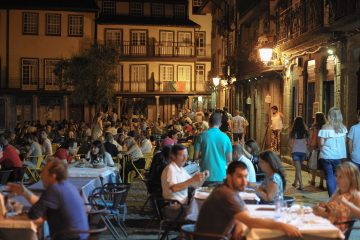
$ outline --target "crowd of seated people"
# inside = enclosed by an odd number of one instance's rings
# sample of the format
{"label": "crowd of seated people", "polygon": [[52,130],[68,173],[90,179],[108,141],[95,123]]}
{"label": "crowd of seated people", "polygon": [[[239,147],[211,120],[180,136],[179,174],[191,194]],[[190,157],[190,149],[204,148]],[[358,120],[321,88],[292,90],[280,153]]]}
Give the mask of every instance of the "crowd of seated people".
{"label": "crowd of seated people", "polygon": [[[125,175],[123,179],[127,181],[129,173],[135,169],[143,169],[145,165],[145,156],[153,153],[153,159],[147,176],[149,181],[150,191],[162,194],[164,198],[172,198],[186,204],[188,200],[187,189],[191,186],[200,186],[203,182],[222,186],[221,192],[226,191],[230,198],[233,191],[243,189],[243,185],[251,187],[257,186],[255,191],[262,203],[273,204],[276,196],[284,194],[286,187],[285,171],[279,156],[271,151],[261,152],[255,140],[244,141],[245,136],[241,136],[236,142],[232,142],[231,115],[226,111],[206,112],[202,114],[186,110],[173,117],[166,124],[159,118],[154,124],[140,116],[118,119],[107,113],[98,113],[94,118],[91,125],[83,122],[79,123],[71,121],[54,122],[48,121],[45,125],[38,122],[29,122],[22,124],[18,124],[14,132],[8,132],[0,136],[0,144],[2,148],[0,162],[2,168],[18,168],[25,164],[36,164],[37,156],[44,155],[54,155],[65,163],[71,163],[82,157],[92,163],[102,163],[107,166],[115,166],[114,159],[121,158],[126,155],[130,160],[120,167],[124,168]],[[343,125],[334,121],[338,118],[338,109],[331,109],[327,125],[319,133],[320,156],[324,158],[319,160],[329,169],[325,169],[325,175],[332,194],[329,202],[320,204],[314,207],[314,213],[328,218],[333,221],[334,209],[341,209],[342,220],[346,220],[353,216],[360,216],[360,203],[357,195],[359,190],[357,184],[359,172],[354,165],[346,163],[342,164],[337,155],[335,160],[328,157],[332,154],[328,149],[336,140],[343,145],[346,133]],[[199,161],[201,173],[190,177],[183,168],[187,159]],[[233,217],[240,216],[248,221],[250,227],[255,220],[249,217],[240,201],[236,207],[237,211],[233,212]],[[291,236],[300,236],[296,230],[283,225],[276,226]],[[181,144],[189,140],[194,145],[195,153],[190,155],[188,149]],[[241,186],[231,186],[236,179],[236,171],[240,171],[238,178],[247,178],[241,180]],[[234,162],[241,162],[241,165],[234,165],[232,171],[228,167]],[[336,176],[330,175],[330,170],[336,170]],[[259,223],[266,227],[271,223]],[[351,136],[352,141],[357,141],[355,137]],[[355,143],[352,148],[357,151]],[[216,151],[216,162],[213,155]],[[334,207],[337,203],[341,207]],[[225,123],[226,127],[220,127]],[[263,177],[259,178],[259,172]],[[223,186],[224,180],[227,185]],[[332,162],[336,163],[333,167]]]}

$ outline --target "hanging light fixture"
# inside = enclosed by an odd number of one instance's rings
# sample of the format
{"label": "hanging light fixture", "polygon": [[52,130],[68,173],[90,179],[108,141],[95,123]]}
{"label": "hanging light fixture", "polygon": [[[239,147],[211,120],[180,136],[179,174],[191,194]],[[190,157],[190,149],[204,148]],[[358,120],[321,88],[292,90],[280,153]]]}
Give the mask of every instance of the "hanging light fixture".
{"label": "hanging light fixture", "polygon": [[271,48],[265,47],[267,48],[260,48],[259,51],[261,61],[265,63],[269,62],[272,58],[273,53],[273,49]]}

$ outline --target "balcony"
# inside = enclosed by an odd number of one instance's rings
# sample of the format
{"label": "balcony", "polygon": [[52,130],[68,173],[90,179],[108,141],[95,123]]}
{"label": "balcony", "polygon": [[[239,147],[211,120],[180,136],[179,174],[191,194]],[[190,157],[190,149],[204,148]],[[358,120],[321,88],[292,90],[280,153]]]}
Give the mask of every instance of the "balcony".
{"label": "balcony", "polygon": [[205,45],[201,47],[196,47],[193,43],[175,42],[159,42],[151,43],[135,44],[132,42],[123,41],[125,42],[115,44],[115,43],[107,44],[101,43],[98,44],[100,48],[108,47],[117,50],[121,58],[122,57],[188,57],[211,58],[211,48],[210,44]]}
{"label": "balcony", "polygon": [[300,36],[318,29],[324,26],[324,15],[323,0],[303,0],[302,3],[284,10],[277,15],[277,26],[276,30],[277,34],[277,43],[283,43],[292,39],[298,38]]}
{"label": "balcony", "polygon": [[360,10],[360,0],[330,0],[328,1],[329,15],[329,24],[332,24],[341,19],[345,17],[355,13]]}

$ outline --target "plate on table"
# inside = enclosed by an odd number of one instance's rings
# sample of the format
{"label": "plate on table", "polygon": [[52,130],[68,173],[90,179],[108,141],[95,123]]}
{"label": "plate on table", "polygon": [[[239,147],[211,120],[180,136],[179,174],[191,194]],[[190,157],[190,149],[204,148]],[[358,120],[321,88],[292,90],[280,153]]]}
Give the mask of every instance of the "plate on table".
{"label": "plate on table", "polygon": [[195,191],[194,198],[196,199],[203,200],[207,199],[207,197],[211,194],[207,192]]}
{"label": "plate on table", "polygon": [[212,192],[214,188],[210,187],[200,187],[195,190],[199,192],[211,193]]}

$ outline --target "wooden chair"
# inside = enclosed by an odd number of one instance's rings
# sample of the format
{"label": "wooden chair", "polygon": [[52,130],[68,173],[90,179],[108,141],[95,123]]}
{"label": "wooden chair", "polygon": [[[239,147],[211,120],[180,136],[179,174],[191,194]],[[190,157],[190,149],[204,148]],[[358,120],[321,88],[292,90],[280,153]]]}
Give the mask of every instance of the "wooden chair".
{"label": "wooden chair", "polygon": [[181,230],[185,235],[185,239],[192,240],[200,239],[215,240],[229,240],[227,239],[229,238],[224,235],[217,234],[211,233],[199,232],[195,231],[195,224],[187,224],[182,226],[181,225]]}
{"label": "wooden chair", "polygon": [[40,174],[42,167],[43,160],[44,160],[46,156],[44,155],[41,155],[37,156],[29,156],[29,158],[36,158],[37,160],[37,162],[35,166],[27,166],[27,167],[26,171],[29,176],[30,177],[32,178],[34,182],[36,182],[40,180]]}

